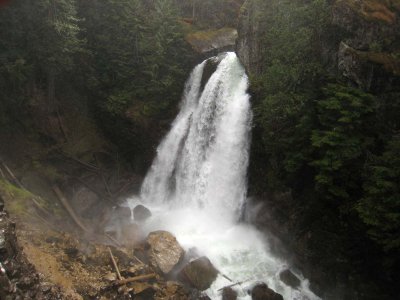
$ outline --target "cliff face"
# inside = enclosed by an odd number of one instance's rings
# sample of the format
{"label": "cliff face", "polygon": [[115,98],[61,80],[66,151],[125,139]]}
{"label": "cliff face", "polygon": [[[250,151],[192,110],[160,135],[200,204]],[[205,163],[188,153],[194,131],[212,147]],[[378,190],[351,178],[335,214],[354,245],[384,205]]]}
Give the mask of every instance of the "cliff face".
{"label": "cliff face", "polygon": [[259,25],[258,19],[255,17],[256,13],[256,5],[255,1],[250,0],[246,0],[242,7],[240,11],[239,17],[238,32],[238,38],[236,41],[236,51],[239,58],[245,67],[249,74],[257,74],[261,71],[260,56],[260,47],[259,38],[261,33],[261,29]]}
{"label": "cliff face", "polygon": [[332,22],[345,32],[346,38],[341,42],[337,51],[338,59],[338,70],[343,76],[361,88],[368,91],[381,91],[389,88],[399,82],[398,77],[400,74],[400,59],[399,55],[400,51],[400,1],[384,1],[370,0],[364,1],[344,0],[334,2],[332,13]]}
{"label": "cliff face", "polygon": [[[273,9],[268,4],[283,5],[277,1],[247,0],[241,8],[236,47],[236,52],[251,78],[251,84],[256,115],[253,133],[252,154],[249,173],[250,193],[256,199],[260,199],[264,206],[256,215],[254,221],[261,229],[271,231],[280,237],[291,250],[295,261],[310,280],[314,290],[326,299],[391,299],[382,295],[375,297],[375,292],[382,293],[383,286],[374,287],[353,273],[353,261],[344,256],[353,251],[360,251],[335,245],[330,248],[323,244],[329,237],[315,228],[305,226],[306,222],[313,222],[319,218],[315,213],[318,209],[308,204],[305,199],[299,199],[293,190],[300,190],[305,198],[311,198],[314,191],[305,191],[305,178],[297,177],[297,186],[282,187],[280,191],[272,190],[265,186],[251,187],[261,177],[268,178],[281,157],[269,157],[262,140],[266,138],[276,139],[293,138],[272,130],[266,134],[262,122],[257,116],[263,108],[260,104],[268,96],[258,88],[267,68],[268,57],[264,57],[270,45],[274,45],[275,40],[266,40],[265,14],[260,13],[260,6],[264,9]],[[317,50],[320,62],[327,74],[320,86],[328,82],[357,88],[373,95],[383,103],[383,94],[398,93],[400,85],[400,0],[333,0],[326,1],[329,5],[328,26],[319,30]],[[325,207],[319,212],[325,215],[319,219],[340,219],[332,210],[328,212]],[[367,274],[372,269],[361,255],[358,259]],[[359,238],[353,228],[347,228],[342,231],[336,231],[332,234],[339,236],[350,231]],[[274,127],[280,127],[279,119],[292,120],[283,116],[276,116]],[[311,168],[307,165],[304,171],[304,177],[313,176]],[[294,91],[286,92],[285,87],[277,92],[284,94],[281,100]],[[307,54],[303,59],[307,65],[312,54]],[[375,248],[369,248],[370,256],[376,255]],[[284,123],[281,128],[283,132],[291,124]],[[299,89],[310,91],[310,86],[300,86]],[[302,4],[315,1],[294,1]],[[281,65],[290,64],[287,59]],[[312,75],[303,72],[304,77]],[[353,247],[363,247],[354,243]],[[354,173],[361,178],[362,174]],[[357,215],[349,217],[356,219]]]}
{"label": "cliff face", "polygon": [[[332,3],[332,24],[342,31],[344,38],[339,45],[325,49],[325,53],[334,53],[334,65],[329,67],[337,70],[341,75],[352,83],[365,90],[380,90],[385,89],[398,82],[400,73],[400,1],[396,0],[381,1],[377,0],[337,0]],[[249,74],[258,75],[263,68],[260,64],[262,53],[261,54],[260,38],[263,32],[257,12],[257,0],[248,0],[243,4],[240,14],[238,30],[238,38],[236,44],[236,51]]]}

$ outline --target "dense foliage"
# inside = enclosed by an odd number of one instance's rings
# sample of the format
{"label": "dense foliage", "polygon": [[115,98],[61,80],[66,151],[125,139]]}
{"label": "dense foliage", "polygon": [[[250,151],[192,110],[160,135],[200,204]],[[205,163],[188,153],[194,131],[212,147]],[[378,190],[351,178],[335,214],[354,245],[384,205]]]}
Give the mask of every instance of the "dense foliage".
{"label": "dense foliage", "polygon": [[[336,49],[343,33],[331,23],[329,1],[320,0],[304,1],[257,1],[259,27],[261,31],[261,65],[259,74],[253,74],[252,87],[254,96],[255,122],[251,176],[253,193],[271,192],[291,191],[302,217],[298,218],[303,232],[310,230],[313,234],[313,242],[309,247],[311,257],[319,253],[313,260],[332,270],[341,268],[347,270],[369,270],[382,262],[379,272],[387,272],[382,278],[393,280],[396,275],[395,270],[399,265],[398,254],[400,250],[399,135],[400,100],[398,90],[364,91],[338,77],[329,54],[329,49]],[[330,249],[323,258],[321,246]],[[338,256],[343,263],[337,263]]]}
{"label": "dense foliage", "polygon": [[[184,27],[181,21],[181,7],[173,0],[129,0],[79,1],[71,0],[39,1],[13,0],[0,8],[0,98],[0,122],[5,126],[13,127],[18,118],[27,129],[31,128],[28,121],[33,112],[41,111],[40,119],[47,120],[52,114],[61,121],[63,104],[71,99],[78,103],[83,103],[90,108],[107,135],[130,157],[147,152],[151,155],[152,143],[160,137],[158,125],[160,121],[169,121],[175,112],[185,79],[193,64],[194,54],[184,39]],[[155,134],[151,137],[152,126]]]}

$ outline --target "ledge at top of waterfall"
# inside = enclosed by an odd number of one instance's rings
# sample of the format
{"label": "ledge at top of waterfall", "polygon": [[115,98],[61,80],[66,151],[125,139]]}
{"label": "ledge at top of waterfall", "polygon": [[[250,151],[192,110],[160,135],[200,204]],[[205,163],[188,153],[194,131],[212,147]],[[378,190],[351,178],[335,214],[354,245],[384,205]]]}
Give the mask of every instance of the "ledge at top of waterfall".
{"label": "ledge at top of waterfall", "polygon": [[208,210],[228,218],[238,218],[246,196],[246,176],[249,153],[249,134],[251,126],[251,115],[249,96],[246,92],[248,85],[248,79],[235,53],[227,53],[220,57],[212,59],[220,62],[201,92],[201,85],[203,73],[207,60],[196,66],[186,84],[181,105],[181,110],[173,123],[170,131],[158,147],[157,156],[143,183],[141,193],[142,201],[148,204],[156,204],[167,203],[173,206],[182,206]]}

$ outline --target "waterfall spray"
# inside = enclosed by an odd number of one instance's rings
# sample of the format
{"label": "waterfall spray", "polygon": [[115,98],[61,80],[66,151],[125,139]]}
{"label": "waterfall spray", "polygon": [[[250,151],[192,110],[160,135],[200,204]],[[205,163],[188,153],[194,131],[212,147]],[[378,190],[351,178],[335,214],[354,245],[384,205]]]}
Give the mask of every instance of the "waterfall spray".
{"label": "waterfall spray", "polygon": [[[195,67],[185,87],[180,112],[172,124],[171,129],[157,149],[157,155],[143,183],[140,198],[131,198],[131,206],[142,203],[151,208],[154,216],[143,226],[146,232],[163,229],[173,232],[183,247],[187,249],[195,247],[200,254],[208,256],[217,268],[237,282],[246,281],[247,285],[262,281],[288,299],[320,299],[308,290],[308,282],[303,277],[301,285],[298,289],[292,289],[281,282],[278,275],[281,270],[288,267],[286,262],[274,256],[262,234],[250,225],[237,223],[246,199],[247,184],[246,175],[249,158],[250,133],[252,116],[249,96],[246,91],[248,87],[248,79],[242,66],[234,53],[227,53],[220,57],[211,59],[219,64],[203,88],[202,79],[207,60]],[[212,299],[220,299],[218,289],[229,284],[221,275],[207,292]],[[249,299],[245,284],[237,287],[240,299]]]}

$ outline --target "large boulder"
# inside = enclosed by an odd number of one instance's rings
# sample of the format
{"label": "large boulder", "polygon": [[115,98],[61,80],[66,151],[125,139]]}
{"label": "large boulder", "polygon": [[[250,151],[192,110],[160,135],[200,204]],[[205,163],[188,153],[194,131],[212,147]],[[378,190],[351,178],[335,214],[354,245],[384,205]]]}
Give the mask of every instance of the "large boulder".
{"label": "large boulder", "polygon": [[238,295],[237,292],[230,287],[225,287],[222,292],[222,300],[236,300]]}
{"label": "large boulder", "polygon": [[261,283],[254,286],[251,292],[251,296],[253,300],[283,300],[283,296],[273,291],[272,289],[268,288],[267,284],[263,283]]}
{"label": "large boulder", "polygon": [[181,280],[195,288],[202,291],[208,289],[218,276],[219,271],[215,268],[207,257],[201,257],[195,260],[194,260],[188,264],[180,271],[179,276]]}
{"label": "large boulder", "polygon": [[146,240],[147,254],[149,261],[152,266],[160,271],[164,274],[171,272],[178,263],[183,259],[184,255],[184,251],[183,249],[172,234],[166,231],[156,231],[149,234]]}
{"label": "large boulder", "polygon": [[133,210],[133,216],[135,221],[142,222],[146,221],[152,215],[150,210],[144,206],[142,205],[137,205]]}
{"label": "large boulder", "polygon": [[299,287],[301,283],[300,279],[291,272],[290,270],[286,269],[279,274],[280,280],[290,287],[295,288],[295,289]]}

